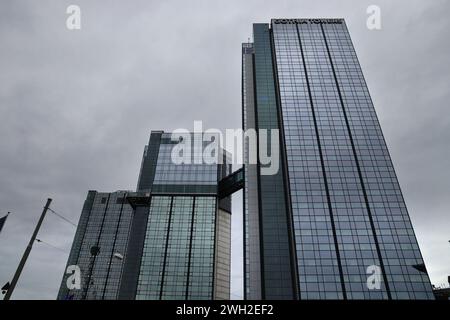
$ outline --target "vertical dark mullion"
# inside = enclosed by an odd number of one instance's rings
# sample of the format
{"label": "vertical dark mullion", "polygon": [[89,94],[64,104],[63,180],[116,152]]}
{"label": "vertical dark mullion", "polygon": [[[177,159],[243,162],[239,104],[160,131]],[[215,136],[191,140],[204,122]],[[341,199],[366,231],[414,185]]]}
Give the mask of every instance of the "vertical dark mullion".
{"label": "vertical dark mullion", "polygon": [[374,223],[366,190],[362,173],[360,166],[359,161],[350,126],[345,107],[343,100],[342,95],[337,77],[328,44],[324,30],[323,26],[321,23],[320,25],[323,37],[326,47],[328,56],[335,82],[339,98],[345,121],[346,126],[351,144],[352,150],[356,165],[360,183],[362,188],[364,198],[367,210],[370,223],[374,238],[377,254],[380,262],[380,266],[382,270],[387,293],[389,299],[392,299],[391,294],[383,261]]}
{"label": "vertical dark mullion", "polygon": [[168,244],[169,239],[171,224],[172,212],[174,197],[171,197],[171,200],[169,212],[169,217],[167,225],[167,232],[165,246],[165,250],[163,262],[163,266],[161,279],[160,294],[160,300],[162,300],[163,289],[165,273],[166,261],[167,260]]}
{"label": "vertical dark mullion", "polygon": [[185,299],[188,300],[189,288],[190,277],[191,263],[192,248],[193,238],[194,217],[195,213],[195,199],[196,197],[194,195],[193,200],[192,209],[191,226],[190,235],[189,246],[188,265],[187,275],[186,288],[186,292]]}
{"label": "vertical dark mullion", "polygon": [[[98,254],[100,254],[100,250],[97,255],[95,255],[92,259],[92,263],[90,263],[89,273],[88,277],[87,286],[83,299],[83,300],[87,298],[88,292],[90,288],[90,284],[92,277],[93,270],[95,267],[96,257],[97,259]],[[99,247],[99,244],[103,230],[104,223],[105,221],[108,208],[111,194],[108,194],[107,200],[103,216],[102,221],[97,239],[95,246]]]}
{"label": "vertical dark mullion", "polygon": [[[95,194],[89,209],[88,218],[87,216],[85,227],[82,234],[79,246],[79,249],[76,255],[76,259],[74,264],[79,265],[79,260],[84,240],[89,224],[89,222],[91,218],[92,209],[94,206],[95,199],[98,193],[96,191]],[[66,297],[70,291],[67,287],[67,290]],[[65,270],[67,270],[67,265],[66,268]]]}
{"label": "vertical dark mullion", "polygon": [[215,294],[215,287],[216,283],[215,280],[217,264],[216,263],[216,252],[218,249],[218,245],[217,241],[218,237],[217,235],[218,229],[218,224],[219,218],[218,220],[219,212],[219,201],[217,197],[216,196],[215,207],[216,205],[214,217],[215,215],[214,224],[214,237],[213,242],[214,246],[213,255],[213,260],[212,281],[212,285],[211,300],[214,300]]}
{"label": "vertical dark mullion", "polygon": [[308,75],[305,59],[300,33],[297,23],[296,26],[299,43],[305,76],[312,114],[318,147],[321,165],[323,175],[326,194],[329,214],[332,227],[332,231],[334,240],[336,255],[340,277],[341,282],[341,286],[344,299],[347,299],[346,290],[345,286],[343,273],[338,242],[336,231],[329,188],[328,184],[328,180],[326,171],[324,158],[322,150],[320,137],[312,96]]}
{"label": "vertical dark mullion", "polygon": [[253,85],[254,95],[255,128],[257,139],[257,176],[258,198],[258,222],[259,226],[260,258],[260,267],[261,287],[261,291],[260,295],[262,300],[266,299],[265,298],[265,278],[264,255],[264,246],[262,212],[261,189],[261,172],[260,168],[259,143],[259,124],[258,117],[257,96],[256,75],[255,48],[252,54]]}
{"label": "vertical dark mullion", "polygon": [[[125,193],[123,197],[123,202],[122,200],[120,211],[118,220],[114,237],[112,248],[110,261],[108,267],[105,283],[102,295],[102,299],[104,300],[105,299],[105,295],[106,289],[108,283],[110,272],[111,267],[114,256],[115,247],[117,239],[117,237],[119,229],[125,201],[126,193]],[[120,282],[119,285],[120,287]]]}
{"label": "vertical dark mullion", "polygon": [[89,222],[91,218],[92,209],[94,205],[95,198],[97,195],[97,191],[96,194],[95,194],[90,207],[89,210],[88,216],[86,220],[85,228],[84,228],[80,243],[80,247],[77,254],[76,263],[74,264],[78,264],[79,259],[81,251],[81,248],[83,244],[87,229],[88,229],[89,223]]}
{"label": "vertical dark mullion", "polygon": [[[246,215],[249,212],[245,210],[245,206],[246,196],[245,198],[246,190],[244,185],[242,195],[243,213],[242,217],[243,227],[243,296],[244,300],[247,300],[247,290],[248,284],[246,262],[247,256],[246,252],[247,244],[246,237],[246,233],[248,233],[248,228],[246,225],[247,222]],[[248,107],[249,106],[245,107],[244,99],[244,85],[245,87],[244,78],[245,71],[244,66],[245,57],[244,50],[242,50],[241,71],[241,95],[242,115],[241,113],[242,121],[242,128],[245,132],[248,126],[248,118],[247,113]],[[246,164],[244,162],[249,161],[244,158],[243,165],[243,169],[244,179],[245,181]],[[245,153],[245,141],[243,141],[243,147]],[[246,118],[247,126],[244,121]],[[247,165],[247,173],[249,167]]]}

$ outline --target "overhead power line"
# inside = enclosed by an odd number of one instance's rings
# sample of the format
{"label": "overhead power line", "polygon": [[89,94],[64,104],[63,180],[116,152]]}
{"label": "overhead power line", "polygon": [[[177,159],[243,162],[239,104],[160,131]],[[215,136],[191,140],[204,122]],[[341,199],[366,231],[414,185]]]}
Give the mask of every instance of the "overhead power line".
{"label": "overhead power line", "polygon": [[44,207],[40,217],[29,242],[21,259],[8,289],[4,297],[4,300],[10,300],[23,269],[31,251],[32,247],[34,243],[48,209],[52,200],[51,198],[48,198],[45,206]]}
{"label": "overhead power line", "polygon": [[48,208],[48,210],[63,220],[75,227],[77,227],[77,225],[62,215],[53,210],[54,209]]}
{"label": "overhead power line", "polygon": [[63,249],[53,245],[40,239],[36,239],[37,242],[42,243],[48,246],[61,251],[65,253],[69,253],[67,251]]}

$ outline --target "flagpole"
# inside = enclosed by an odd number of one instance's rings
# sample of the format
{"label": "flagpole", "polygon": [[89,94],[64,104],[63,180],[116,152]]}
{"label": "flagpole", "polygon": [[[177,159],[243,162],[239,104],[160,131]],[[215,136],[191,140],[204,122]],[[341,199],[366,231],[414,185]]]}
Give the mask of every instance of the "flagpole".
{"label": "flagpole", "polygon": [[0,232],[2,231],[4,226],[6,223],[6,221],[10,213],[8,210],[7,216],[6,214],[4,217],[0,218],[1,223],[0,226]]}
{"label": "flagpole", "polygon": [[18,267],[11,282],[10,286],[5,295],[4,300],[10,300],[10,298],[12,294],[17,283],[24,266],[32,248],[34,242],[38,233],[44,218],[52,200],[51,198],[48,198],[47,201],[40,218],[36,226],[32,236],[28,245],[21,259]]}

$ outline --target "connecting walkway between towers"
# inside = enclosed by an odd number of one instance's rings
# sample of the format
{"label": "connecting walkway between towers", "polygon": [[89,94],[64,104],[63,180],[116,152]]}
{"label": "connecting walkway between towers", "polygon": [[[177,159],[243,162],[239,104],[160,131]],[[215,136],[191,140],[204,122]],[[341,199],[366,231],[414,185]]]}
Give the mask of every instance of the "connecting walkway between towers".
{"label": "connecting walkway between towers", "polygon": [[[245,183],[244,172],[242,167],[234,172],[223,178],[219,181],[218,186],[218,198],[223,199],[238,191],[244,187]],[[132,192],[128,193],[127,198],[128,201],[133,208],[135,208],[138,206],[146,205],[148,206],[150,202],[150,192],[146,191],[142,191],[140,192]]]}
{"label": "connecting walkway between towers", "polygon": [[245,183],[244,174],[243,168],[240,168],[240,169],[234,172],[220,180],[218,186],[218,195],[219,199],[222,199],[227,197],[233,193],[243,188]]}

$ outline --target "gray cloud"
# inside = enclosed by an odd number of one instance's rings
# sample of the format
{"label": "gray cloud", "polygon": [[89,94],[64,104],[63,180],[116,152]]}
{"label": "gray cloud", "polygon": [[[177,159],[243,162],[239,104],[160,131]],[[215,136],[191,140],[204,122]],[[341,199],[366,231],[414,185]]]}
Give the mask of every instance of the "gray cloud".
{"label": "gray cloud", "polygon": [[[135,1],[131,4],[121,1],[32,1],[18,0],[0,2],[0,111],[2,122],[0,129],[0,213],[13,212],[0,236],[0,283],[5,283],[11,278],[47,197],[52,197],[54,209],[77,222],[87,190],[109,191],[135,188],[143,148],[151,129],[192,128],[193,120],[203,120],[206,127],[235,128],[241,125],[240,71],[241,67],[240,44],[251,37],[252,22],[267,22],[273,17],[345,17],[373,98],[433,283],[443,283],[450,272],[449,211],[450,172],[447,167],[450,156],[450,117],[448,112],[450,65],[450,45],[446,40],[450,22],[446,16],[450,6],[447,1],[375,1],[382,9],[382,31],[370,31],[365,27],[366,7],[374,1],[163,1]],[[54,299],[68,254],[36,243],[13,298],[21,299]],[[49,213],[39,237],[69,252],[74,233],[74,228]],[[241,295],[239,270],[242,233],[233,234],[233,297]],[[82,9],[82,30],[70,31],[65,28],[66,6],[77,3]],[[242,200],[238,195],[235,199],[234,226],[240,227]]]}

